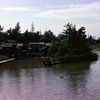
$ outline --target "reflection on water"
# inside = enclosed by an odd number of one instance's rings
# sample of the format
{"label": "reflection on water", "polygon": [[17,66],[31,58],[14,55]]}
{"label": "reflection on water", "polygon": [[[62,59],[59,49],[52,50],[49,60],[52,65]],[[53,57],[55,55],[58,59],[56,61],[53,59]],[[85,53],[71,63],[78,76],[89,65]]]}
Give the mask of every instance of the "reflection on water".
{"label": "reflection on water", "polygon": [[[88,76],[90,72],[90,64],[92,63],[88,62],[82,62],[84,63],[80,62],[82,63],[78,63],[66,64],[62,66],[64,67],[60,66],[56,67],[60,70],[63,70],[67,72],[67,75],[63,77],[66,78],[67,76],[68,80],[67,81],[70,92],[71,93],[75,95],[79,95],[81,91],[83,96],[84,92],[83,90],[84,88],[86,94],[86,86],[85,85],[87,81]],[[81,90],[82,88],[82,92]]]}
{"label": "reflection on water", "polygon": [[60,65],[53,66],[48,68],[46,68],[40,63],[36,62],[35,63],[33,59],[28,59],[30,60],[19,60],[15,61],[0,65],[0,100],[100,100],[100,88],[99,86],[100,82],[99,78],[100,80],[100,58],[98,61],[94,62],[85,62],[75,63],[71,63]]}

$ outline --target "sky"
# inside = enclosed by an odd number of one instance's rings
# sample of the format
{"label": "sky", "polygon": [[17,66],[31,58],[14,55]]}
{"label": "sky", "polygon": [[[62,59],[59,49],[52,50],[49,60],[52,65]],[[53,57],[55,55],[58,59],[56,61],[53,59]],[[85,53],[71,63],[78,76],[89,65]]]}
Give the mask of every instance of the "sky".
{"label": "sky", "polygon": [[30,30],[32,22],[34,23],[35,31],[39,31],[40,29],[43,33],[46,30],[52,30],[56,35],[60,34],[63,30],[65,25],[69,22],[76,25],[78,29],[79,28],[82,26],[85,26],[86,28],[86,33],[96,37],[100,37],[100,0],[0,0],[0,25],[4,26],[4,29],[5,31],[11,27],[15,27],[16,23],[19,22],[20,22],[21,30],[23,33],[26,29]]}

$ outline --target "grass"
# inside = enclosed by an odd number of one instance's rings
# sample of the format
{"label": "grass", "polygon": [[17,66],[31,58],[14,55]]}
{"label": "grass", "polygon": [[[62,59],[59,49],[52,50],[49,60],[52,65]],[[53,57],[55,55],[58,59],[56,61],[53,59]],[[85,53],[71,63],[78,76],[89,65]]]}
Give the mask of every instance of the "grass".
{"label": "grass", "polygon": [[100,45],[97,45],[89,47],[91,48],[92,52],[95,52],[100,51]]}
{"label": "grass", "polygon": [[64,63],[71,62],[69,63],[74,62],[88,61],[94,61],[98,59],[98,55],[95,53],[86,53],[88,54],[75,55],[66,55],[63,57],[59,57],[59,58],[60,63]]}
{"label": "grass", "polygon": [[0,55],[0,60],[3,60],[8,58],[8,57]]}
{"label": "grass", "polygon": [[[55,57],[55,64],[59,64],[60,63],[58,59]],[[54,64],[54,58],[51,57],[50,60],[51,63]]]}

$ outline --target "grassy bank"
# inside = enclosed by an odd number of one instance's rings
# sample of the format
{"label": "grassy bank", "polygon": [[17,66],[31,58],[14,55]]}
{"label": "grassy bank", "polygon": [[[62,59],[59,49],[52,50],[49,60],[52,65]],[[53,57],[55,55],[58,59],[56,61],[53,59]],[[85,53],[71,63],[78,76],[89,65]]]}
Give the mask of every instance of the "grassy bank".
{"label": "grassy bank", "polygon": [[67,55],[63,57],[60,57],[59,59],[60,64],[61,63],[74,62],[87,61],[94,61],[98,59],[98,55],[95,53],[87,53],[89,54],[76,55]]}
{"label": "grassy bank", "polygon": [[8,58],[8,57],[0,55],[0,60],[3,60]]}
{"label": "grassy bank", "polygon": [[[63,56],[65,57],[60,57],[57,59],[55,59],[55,63],[68,63],[75,62],[88,61],[94,61],[98,59],[98,55],[95,53],[88,53],[88,54],[74,55],[68,55],[70,54]],[[54,64],[54,60],[53,59],[51,60],[52,64]]]}
{"label": "grassy bank", "polygon": [[92,52],[95,52],[100,51],[100,45],[97,45],[89,47],[91,48]]}

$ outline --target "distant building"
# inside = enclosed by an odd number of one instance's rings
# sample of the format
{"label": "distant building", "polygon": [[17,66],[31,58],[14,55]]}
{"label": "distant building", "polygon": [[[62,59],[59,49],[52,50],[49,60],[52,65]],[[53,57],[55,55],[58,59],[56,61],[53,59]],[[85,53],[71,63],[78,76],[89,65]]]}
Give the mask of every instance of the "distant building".
{"label": "distant building", "polygon": [[46,44],[48,43],[40,42],[32,42],[34,43],[29,43],[28,45],[28,49],[29,55],[36,56],[47,56],[48,55],[47,50],[50,45],[50,43]]}
{"label": "distant building", "polygon": [[15,52],[17,58],[18,57],[22,57],[27,56],[27,53],[25,47],[24,49],[24,44],[22,43],[17,43],[16,48],[16,54]]}
{"label": "distant building", "polygon": [[24,45],[23,43],[17,43],[16,47],[20,49],[22,49]]}
{"label": "distant building", "polygon": [[4,54],[6,54],[10,56],[21,57],[28,56],[37,57],[48,56],[49,54],[48,55],[48,50],[51,45],[51,43],[37,42],[27,43],[29,44],[18,43],[14,40],[8,40],[6,41],[1,43],[0,49],[0,53],[1,52]]}
{"label": "distant building", "polygon": [[12,48],[12,47],[17,45],[17,42],[14,40],[6,40],[6,41],[1,43],[1,47],[4,48]]}
{"label": "distant building", "polygon": [[1,43],[1,51],[6,54],[10,55],[10,56],[14,54],[16,48],[17,42],[14,40],[6,40],[6,41]]}

